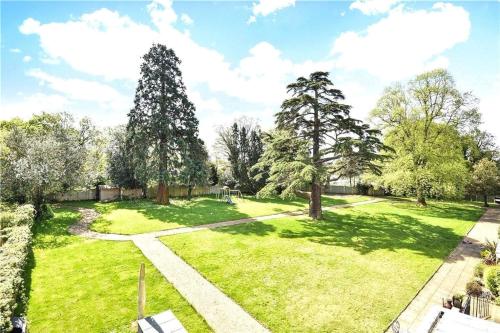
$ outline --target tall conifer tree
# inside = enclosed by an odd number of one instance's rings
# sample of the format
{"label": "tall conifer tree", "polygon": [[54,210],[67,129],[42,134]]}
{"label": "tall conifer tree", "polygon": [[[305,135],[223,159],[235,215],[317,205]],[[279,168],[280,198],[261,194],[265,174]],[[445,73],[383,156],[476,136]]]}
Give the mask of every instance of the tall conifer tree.
{"label": "tall conifer tree", "polygon": [[184,152],[189,151],[189,144],[196,141],[192,139],[198,135],[198,121],[195,116],[195,107],[188,99],[179,66],[180,61],[172,49],[160,44],[154,44],[148,53],[144,55],[141,67],[141,75],[137,85],[133,109],[129,113],[128,129],[133,140],[141,141],[141,147],[149,147],[153,153],[154,163],[157,167],[157,174],[156,179],[158,183],[157,202],[161,204],[169,204],[169,198],[168,185],[174,181],[183,159]]}

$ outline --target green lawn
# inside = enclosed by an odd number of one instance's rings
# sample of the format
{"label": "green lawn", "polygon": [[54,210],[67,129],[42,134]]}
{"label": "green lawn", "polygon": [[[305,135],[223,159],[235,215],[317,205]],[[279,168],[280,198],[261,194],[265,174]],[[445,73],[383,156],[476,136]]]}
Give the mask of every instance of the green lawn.
{"label": "green lawn", "polygon": [[147,314],[152,314],[171,309],[189,332],[211,332],[204,320],[195,311],[160,274],[131,242],[116,242],[89,240],[67,234],[67,227],[79,219],[79,213],[66,209],[57,209],[55,218],[43,222],[37,228],[34,243],[31,274],[28,280],[29,293],[28,314],[30,332],[136,332],[133,323],[137,315],[137,290],[139,266],[143,261],[146,265]]}
{"label": "green lawn", "polygon": [[[235,204],[231,205],[211,197],[199,197],[190,201],[184,200],[173,200],[171,205],[167,206],[158,205],[149,200],[120,201],[105,203],[94,202],[90,201],[84,202],[66,203],[66,205],[82,206],[95,209],[102,214],[91,226],[92,230],[105,233],[134,234],[169,229],[187,226],[192,226],[223,221],[274,214],[282,212],[301,210],[307,208],[308,204],[305,199],[298,198],[293,200],[271,199],[257,199],[253,196],[234,200]],[[323,196],[323,206],[329,206],[366,200],[370,197],[353,195],[354,196]]]}
{"label": "green lawn", "polygon": [[403,199],[327,212],[323,221],[316,222],[304,217],[291,217],[165,237],[161,240],[266,326],[275,332],[382,332],[414,296],[481,215],[483,211],[479,206],[468,203],[447,203],[431,202],[427,208],[420,208]]}

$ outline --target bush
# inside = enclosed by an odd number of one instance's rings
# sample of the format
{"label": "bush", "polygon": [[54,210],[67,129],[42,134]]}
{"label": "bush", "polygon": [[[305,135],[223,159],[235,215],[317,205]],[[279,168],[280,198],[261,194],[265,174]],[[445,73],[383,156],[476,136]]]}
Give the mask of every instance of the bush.
{"label": "bush", "polygon": [[370,188],[372,188],[372,186],[368,184],[358,182],[356,185],[356,188],[357,194],[364,195],[368,195]]}
{"label": "bush", "polygon": [[458,294],[454,294],[452,298],[453,304],[453,306],[458,308],[462,308],[463,298],[464,300],[464,295],[460,293],[456,293]]}
{"label": "bush", "polygon": [[42,204],[41,207],[41,218],[44,219],[49,219],[54,217],[54,213],[50,205],[48,204]]}
{"label": "bush", "polygon": [[474,276],[479,278],[483,278],[484,274],[484,265],[481,263],[479,263],[475,266],[474,271]]}
{"label": "bush", "polygon": [[[0,248],[0,332],[12,330],[11,319],[18,304],[25,302],[24,295],[24,272],[27,263],[32,237],[31,229],[34,215],[34,208],[30,205],[24,205],[16,208],[14,212],[3,212],[2,215],[6,214],[11,219],[8,221],[3,221],[9,224],[9,228],[6,241]],[[3,219],[7,219],[4,215]]]}
{"label": "bush", "polygon": [[480,296],[482,293],[482,288],[480,284],[476,281],[471,281],[466,284],[466,292],[468,295],[475,296]]}
{"label": "bush", "polygon": [[495,296],[499,296],[500,290],[500,267],[494,267],[489,270],[486,277],[486,286]]}
{"label": "bush", "polygon": [[492,241],[486,240],[482,247],[483,249],[480,254],[483,259],[483,262],[488,265],[492,265],[496,263],[496,251],[497,243],[496,241]]}

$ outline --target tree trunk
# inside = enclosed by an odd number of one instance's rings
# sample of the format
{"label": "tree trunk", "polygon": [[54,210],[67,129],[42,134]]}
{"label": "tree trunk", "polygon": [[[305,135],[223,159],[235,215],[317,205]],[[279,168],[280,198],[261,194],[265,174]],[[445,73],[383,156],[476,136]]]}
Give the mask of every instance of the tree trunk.
{"label": "tree trunk", "polygon": [[192,196],[192,185],[188,185],[188,192],[187,199],[190,200],[191,200]]}
{"label": "tree trunk", "polygon": [[314,176],[313,181],[311,188],[311,193],[309,207],[309,216],[314,219],[321,219],[322,217],[321,196],[321,187],[318,181],[317,181]]}
{"label": "tree trunk", "polygon": [[483,195],[484,203],[484,207],[489,207],[488,203],[487,201],[488,197],[485,193],[485,195]]}
{"label": "tree trunk", "polygon": [[169,192],[168,187],[163,180],[158,185],[157,197],[156,200],[158,204],[164,205],[168,205],[170,204],[169,199]]}
{"label": "tree trunk", "polygon": [[166,144],[163,140],[160,144],[159,151],[160,156],[159,173],[158,187],[157,198],[157,203],[163,205],[170,205],[169,198],[169,193],[168,186],[166,180],[166,174],[167,170],[166,169],[168,161],[166,150]]}
{"label": "tree trunk", "polygon": [[[314,174],[312,178],[311,187],[311,196],[309,206],[309,216],[314,219],[322,219],[321,194],[321,186],[317,174]],[[318,106],[314,106],[314,117],[313,140],[313,153],[312,158],[315,169],[315,173],[317,172],[320,166],[320,141],[319,128],[320,124],[318,110]],[[317,101],[318,95],[315,91],[315,97]]]}
{"label": "tree trunk", "polygon": [[35,211],[35,219],[38,220],[42,217],[42,205],[44,202],[43,194],[41,190],[36,190],[35,196],[34,196],[33,200],[33,204]]}
{"label": "tree trunk", "polygon": [[417,189],[417,204],[421,206],[425,207],[427,206],[426,199],[421,190]]}

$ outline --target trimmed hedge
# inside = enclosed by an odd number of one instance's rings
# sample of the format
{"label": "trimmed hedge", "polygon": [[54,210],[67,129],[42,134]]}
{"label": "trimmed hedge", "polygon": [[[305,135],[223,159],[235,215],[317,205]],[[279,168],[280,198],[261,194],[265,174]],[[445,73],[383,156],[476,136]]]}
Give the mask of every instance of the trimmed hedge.
{"label": "trimmed hedge", "polygon": [[12,330],[11,319],[18,304],[24,301],[24,272],[28,259],[32,237],[32,233],[31,228],[33,223],[34,213],[34,208],[30,205],[25,205],[15,208],[13,211],[0,213],[0,218],[3,231],[7,231],[4,236],[6,240],[0,248],[0,332],[3,332]]}

